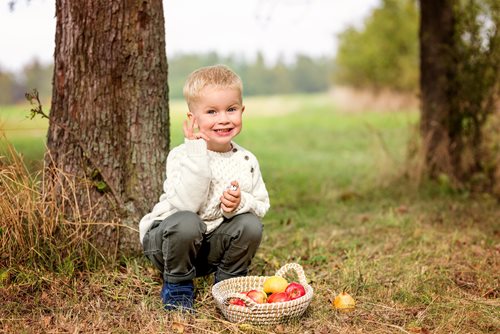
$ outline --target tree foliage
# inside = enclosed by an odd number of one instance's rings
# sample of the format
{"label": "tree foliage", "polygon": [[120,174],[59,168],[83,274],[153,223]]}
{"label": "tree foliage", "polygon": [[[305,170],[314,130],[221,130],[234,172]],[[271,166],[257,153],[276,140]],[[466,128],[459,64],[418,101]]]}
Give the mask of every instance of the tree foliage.
{"label": "tree foliage", "polygon": [[341,84],[345,84],[357,87],[377,89],[388,88],[403,91],[416,91],[418,84],[418,9],[414,0],[383,0],[381,5],[372,12],[361,27],[351,26],[339,35],[339,46],[336,61],[335,81]]}
{"label": "tree foliage", "polygon": [[495,124],[496,130],[486,128],[494,121],[491,116],[500,116],[497,109],[500,95],[500,36],[499,32],[500,22],[500,2],[493,0],[462,0],[455,4],[456,25],[453,58],[456,68],[456,74],[454,79],[452,104],[453,114],[450,120],[452,129],[456,129],[454,148],[462,153],[456,159],[456,176],[460,179],[467,179],[478,173],[486,173],[485,181],[490,184],[500,161],[500,149],[498,145],[499,136],[489,132],[498,131],[499,124]]}
{"label": "tree foliage", "polygon": [[422,101],[421,126],[426,173],[429,177],[449,180],[455,187],[471,189],[490,190],[500,195],[500,150],[498,146],[500,129],[498,105],[499,101],[500,50],[499,46],[500,6],[496,0],[466,0],[462,1],[442,0],[420,0],[421,16],[420,37],[421,53],[421,97]]}

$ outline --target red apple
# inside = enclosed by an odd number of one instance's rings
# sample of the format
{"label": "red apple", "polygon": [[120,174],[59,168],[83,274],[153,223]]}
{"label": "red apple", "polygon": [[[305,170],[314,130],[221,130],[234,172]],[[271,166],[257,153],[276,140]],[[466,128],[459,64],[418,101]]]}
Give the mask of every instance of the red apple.
{"label": "red apple", "polygon": [[243,300],[242,300],[238,298],[232,298],[229,300],[229,304],[240,306],[246,307],[244,306],[246,306]]}
{"label": "red apple", "polygon": [[285,291],[289,296],[291,301],[305,295],[306,293],[305,288],[300,284],[296,282],[293,282],[289,284],[285,290]]}
{"label": "red apple", "polygon": [[290,299],[289,295],[285,292],[281,292],[277,293],[273,293],[267,298],[267,302],[270,303],[282,302],[289,301]]}
{"label": "red apple", "polygon": [[262,304],[262,303],[266,303],[267,298],[267,294],[264,292],[260,290],[250,290],[246,295],[257,303]]}

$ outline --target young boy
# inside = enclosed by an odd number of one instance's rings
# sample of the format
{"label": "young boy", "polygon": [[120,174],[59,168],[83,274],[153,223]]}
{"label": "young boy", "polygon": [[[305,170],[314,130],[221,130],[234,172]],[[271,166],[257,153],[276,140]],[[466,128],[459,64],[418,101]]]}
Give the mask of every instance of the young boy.
{"label": "young boy", "polygon": [[171,150],[167,159],[166,179],[163,186],[164,192],[151,212],[140,220],[140,237],[145,254],[162,273],[164,282],[161,293],[161,297],[166,309],[185,309],[192,310],[194,293],[193,278],[215,272],[215,282],[234,277],[246,275],[251,261],[260,243],[262,235],[262,219],[270,206],[268,193],[262,178],[256,156],[232,141],[242,130],[242,114],[245,108],[242,102],[242,82],[238,75],[225,66],[218,65],[197,69],[187,79],[183,91],[189,110],[183,126],[185,142]]}

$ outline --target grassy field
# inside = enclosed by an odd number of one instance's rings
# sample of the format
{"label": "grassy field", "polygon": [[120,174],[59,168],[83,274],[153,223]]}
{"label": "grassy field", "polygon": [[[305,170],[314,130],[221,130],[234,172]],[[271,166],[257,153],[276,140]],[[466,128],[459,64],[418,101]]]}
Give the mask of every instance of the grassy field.
{"label": "grassy field", "polygon": [[[28,165],[34,169],[42,167],[39,162],[43,154],[45,147],[46,133],[48,125],[48,120],[40,117],[30,118],[30,105],[27,103],[14,106],[0,106],[0,136],[0,140],[4,141],[7,140],[24,156]],[[5,145],[0,145],[0,153],[5,152]],[[49,110],[49,105],[43,107]]]}
{"label": "grassy field", "polygon": [[[284,264],[294,262],[301,264],[315,292],[314,298],[304,317],[282,325],[258,327],[228,323],[217,310],[210,293],[212,278],[197,278],[196,312],[193,316],[162,311],[159,296],[161,282],[153,267],[142,257],[128,258],[87,271],[74,270],[70,265],[55,272],[37,271],[31,268],[0,268],[0,332],[21,333],[69,332],[74,333],[312,333],[498,333],[500,329],[500,244],[499,229],[500,213],[498,202],[486,194],[459,193],[448,188],[446,184],[417,183],[405,176],[414,174],[406,156],[406,149],[413,136],[418,116],[417,111],[356,113],[339,110],[327,95],[247,98],[244,128],[237,142],[257,154],[270,195],[272,207],[265,219],[264,239],[251,267],[250,275],[271,275]],[[19,106],[14,108],[0,107],[0,128],[4,129],[7,137],[30,161],[40,159],[43,152],[44,122],[25,120],[23,113],[28,107]],[[182,101],[173,101],[171,105],[172,147],[182,141],[180,125],[186,110]],[[348,291],[357,300],[357,308],[353,313],[341,314],[331,309],[331,300],[341,291]],[[38,130],[8,130],[16,127],[29,128]],[[8,223],[2,222],[0,227],[8,228]]]}

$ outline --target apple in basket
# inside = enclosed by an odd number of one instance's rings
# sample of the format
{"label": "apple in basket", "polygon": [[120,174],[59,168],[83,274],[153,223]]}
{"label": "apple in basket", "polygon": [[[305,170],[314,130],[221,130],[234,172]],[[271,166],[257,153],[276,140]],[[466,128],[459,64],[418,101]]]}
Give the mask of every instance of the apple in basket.
{"label": "apple in basket", "polygon": [[278,293],[273,293],[267,297],[267,303],[271,303],[284,302],[291,300],[290,299],[289,295],[285,292],[276,292]]}
{"label": "apple in basket", "polygon": [[246,306],[243,300],[242,300],[238,298],[232,298],[229,300],[229,304],[234,305],[241,306],[245,307]]}
{"label": "apple in basket", "polygon": [[292,300],[293,300],[301,297],[305,295],[306,293],[304,286],[296,282],[292,282],[286,287],[285,291],[289,296],[291,301]]}
{"label": "apple in basket", "polygon": [[267,295],[264,291],[253,289],[255,290],[252,290],[248,291],[246,295],[254,301],[259,304],[266,303],[267,299]]}
{"label": "apple in basket", "polygon": [[274,293],[284,292],[286,288],[288,285],[288,283],[286,279],[280,276],[273,276],[266,278],[266,279],[263,284],[263,290],[267,295]]}

